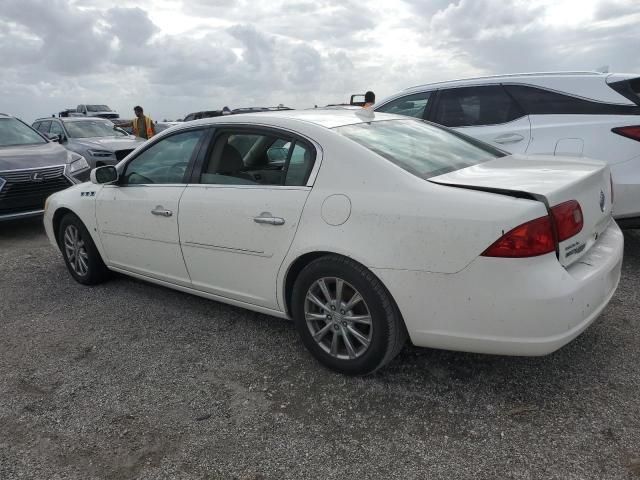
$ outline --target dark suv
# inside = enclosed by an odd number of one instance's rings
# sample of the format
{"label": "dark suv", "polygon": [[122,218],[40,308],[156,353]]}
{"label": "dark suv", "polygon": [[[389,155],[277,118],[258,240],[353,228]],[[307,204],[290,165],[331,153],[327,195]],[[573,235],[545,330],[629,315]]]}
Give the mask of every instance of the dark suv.
{"label": "dark suv", "polygon": [[35,216],[43,213],[46,198],[53,193],[75,184],[88,180],[90,169],[84,157],[67,150],[57,143],[50,141],[19,119],[0,113],[0,221]]}

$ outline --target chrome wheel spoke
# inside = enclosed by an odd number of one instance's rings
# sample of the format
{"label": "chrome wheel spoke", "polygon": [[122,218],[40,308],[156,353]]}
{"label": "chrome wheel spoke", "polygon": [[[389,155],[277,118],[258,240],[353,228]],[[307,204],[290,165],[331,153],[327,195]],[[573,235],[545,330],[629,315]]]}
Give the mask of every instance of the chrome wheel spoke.
{"label": "chrome wheel spoke", "polygon": [[325,314],[312,313],[306,312],[305,317],[307,322],[322,321],[327,321],[327,315]]}
{"label": "chrome wheel spoke", "polygon": [[335,302],[336,308],[341,305],[342,301],[343,290],[344,282],[342,279],[337,278],[335,279],[336,283],[336,297]]}
{"label": "chrome wheel spoke", "polygon": [[333,336],[331,343],[330,352],[333,356],[337,356],[338,350],[338,333],[334,331]]}
{"label": "chrome wheel spoke", "polygon": [[326,335],[331,329],[332,327],[332,323],[328,323],[316,333],[313,335],[315,341],[318,342],[323,339]]}
{"label": "chrome wheel spoke", "polygon": [[350,339],[348,331],[343,327],[341,330],[342,336],[343,341],[346,347],[348,355],[350,359],[356,358],[356,352]]}
{"label": "chrome wheel spoke", "polygon": [[371,341],[367,338],[357,330],[350,326],[347,326],[346,329],[350,335],[351,335],[357,339],[363,346],[369,346],[370,342]]}
{"label": "chrome wheel spoke", "polygon": [[369,325],[371,324],[371,317],[368,315],[346,315],[344,318],[349,321],[362,324]]}
{"label": "chrome wheel spoke", "polygon": [[363,301],[363,299],[361,295],[357,292],[356,291],[349,301],[345,304],[344,309],[344,310],[349,311],[353,309],[359,302]]}
{"label": "chrome wheel spoke", "polygon": [[329,313],[331,313],[331,309],[326,305],[311,292],[309,291],[307,294],[307,299],[311,301],[313,303],[318,307],[328,312]]}
{"label": "chrome wheel spoke", "polygon": [[324,279],[320,279],[317,283],[324,296],[327,303],[331,303],[333,300],[330,293],[328,288]]}

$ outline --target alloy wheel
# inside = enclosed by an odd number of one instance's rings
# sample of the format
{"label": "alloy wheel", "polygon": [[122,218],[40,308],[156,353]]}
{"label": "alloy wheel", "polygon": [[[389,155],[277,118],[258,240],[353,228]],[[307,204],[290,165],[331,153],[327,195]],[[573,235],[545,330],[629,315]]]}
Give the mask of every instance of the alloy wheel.
{"label": "alloy wheel", "polygon": [[314,340],[325,352],[334,357],[343,360],[352,360],[362,356],[368,349],[372,341],[373,327],[371,315],[368,307],[361,294],[350,284],[342,279],[333,277],[324,277],[315,281],[308,290],[305,299],[304,312],[307,326]]}
{"label": "alloy wheel", "polygon": [[64,246],[66,255],[70,266],[75,273],[80,276],[84,276],[87,275],[89,267],[89,259],[85,244],[77,227],[73,225],[68,225],[64,232]]}

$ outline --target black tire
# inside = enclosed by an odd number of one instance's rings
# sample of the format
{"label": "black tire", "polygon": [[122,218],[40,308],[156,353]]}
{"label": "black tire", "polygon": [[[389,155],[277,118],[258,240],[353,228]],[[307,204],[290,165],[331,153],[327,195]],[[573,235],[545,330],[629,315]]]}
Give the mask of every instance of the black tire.
{"label": "black tire", "polygon": [[[84,285],[95,285],[103,282],[107,280],[109,276],[109,271],[105,265],[88,231],[80,219],[75,215],[71,213],[67,213],[61,220],[58,231],[58,243],[69,272],[76,281]],[[70,254],[68,249],[65,245],[65,234],[76,231],[79,239],[82,243],[86,257],[83,254],[83,264],[80,268],[75,262],[74,254]],[[78,250],[74,253],[78,256]]]}
{"label": "black tire", "polygon": [[[401,350],[407,340],[407,331],[398,309],[387,290],[371,271],[351,259],[335,255],[327,255],[311,262],[301,271],[294,284],[292,295],[292,312],[295,324],[303,343],[313,356],[325,366],[340,373],[351,375],[365,375],[373,372],[389,363]],[[343,280],[351,291],[359,293],[370,318],[370,326],[364,325],[364,336],[368,334],[370,343],[366,346],[361,342],[350,342],[363,350],[356,358],[343,358],[348,354],[344,337],[345,333],[337,333],[341,327],[334,324],[339,321],[327,311],[319,308],[313,315],[317,316],[326,312],[332,320],[317,320],[307,323],[305,308],[315,308],[319,305],[306,299],[310,289],[318,288],[320,279],[330,280],[335,279]],[[327,351],[329,340],[324,338],[331,332],[331,341],[336,334],[344,347],[342,358]],[[326,327],[330,322],[334,322],[322,338],[323,346],[314,339],[311,329],[315,329],[315,333],[320,334],[321,327]],[[342,319],[355,318],[353,313],[343,316],[344,310],[338,318]],[[345,321],[340,321],[347,328]],[[356,324],[349,323],[350,328]]]}

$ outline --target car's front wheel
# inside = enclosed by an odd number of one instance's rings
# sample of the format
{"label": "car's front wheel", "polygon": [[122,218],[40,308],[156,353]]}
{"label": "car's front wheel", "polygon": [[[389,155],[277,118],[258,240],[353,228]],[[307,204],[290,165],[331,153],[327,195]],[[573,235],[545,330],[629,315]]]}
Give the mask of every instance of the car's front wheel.
{"label": "car's front wheel", "polygon": [[83,223],[76,215],[69,213],[62,218],[59,226],[58,235],[58,241],[66,264],[69,271],[75,280],[82,284],[89,285],[94,285],[105,281],[108,277],[109,272],[102,259],[89,233]]}
{"label": "car's front wheel", "polygon": [[365,267],[345,257],[330,255],[313,261],[302,270],[295,282],[292,297],[292,311],[298,332],[307,349],[323,364],[331,369],[345,374],[360,375],[371,373],[390,362],[400,351],[406,340],[406,330],[396,306],[381,282]]}

